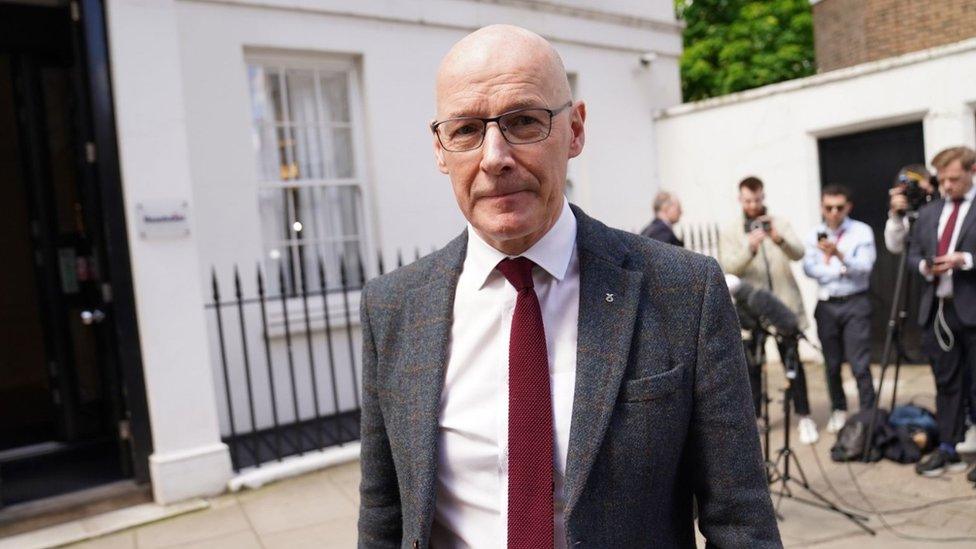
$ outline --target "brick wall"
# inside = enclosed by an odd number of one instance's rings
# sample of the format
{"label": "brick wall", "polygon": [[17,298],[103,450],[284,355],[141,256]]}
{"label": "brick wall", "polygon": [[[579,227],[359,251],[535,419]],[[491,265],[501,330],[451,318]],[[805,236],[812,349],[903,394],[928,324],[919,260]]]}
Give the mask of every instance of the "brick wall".
{"label": "brick wall", "polygon": [[823,72],[955,42],[976,36],[976,0],[822,0],[813,5],[815,48],[818,71]]}

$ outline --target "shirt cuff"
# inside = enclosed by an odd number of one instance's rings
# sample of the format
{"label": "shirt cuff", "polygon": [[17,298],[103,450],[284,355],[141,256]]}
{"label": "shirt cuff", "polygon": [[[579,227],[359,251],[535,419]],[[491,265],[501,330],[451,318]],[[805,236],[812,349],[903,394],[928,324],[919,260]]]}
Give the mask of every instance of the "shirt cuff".
{"label": "shirt cuff", "polygon": [[974,262],[972,253],[968,252],[963,252],[964,259],[964,263],[961,269],[966,271],[974,269]]}
{"label": "shirt cuff", "polygon": [[926,280],[930,282],[934,280],[934,276],[927,272],[925,259],[924,259],[919,262],[918,268],[919,272]]}

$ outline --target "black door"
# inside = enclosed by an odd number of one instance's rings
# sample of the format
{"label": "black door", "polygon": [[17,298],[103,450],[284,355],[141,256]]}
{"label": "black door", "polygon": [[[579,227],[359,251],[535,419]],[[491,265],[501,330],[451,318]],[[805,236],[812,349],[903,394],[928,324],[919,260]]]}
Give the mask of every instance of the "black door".
{"label": "black door", "polygon": [[[854,205],[852,217],[870,225],[874,231],[878,255],[871,278],[870,294],[874,308],[872,323],[872,361],[880,362],[895,288],[898,263],[898,257],[888,252],[884,245],[883,232],[888,213],[888,192],[900,167],[912,163],[925,164],[922,123],[918,122],[824,139],[818,141],[821,186],[838,182],[852,189]],[[915,324],[920,278],[910,275],[908,320],[904,323],[903,346],[909,362],[919,362],[921,358],[918,329]]]}
{"label": "black door", "polygon": [[6,251],[0,274],[0,392],[0,507],[139,476],[145,456],[134,455],[130,407],[127,401],[119,349],[139,342],[119,340],[119,317],[132,313],[124,306],[120,312],[113,279],[120,270],[108,250],[109,236],[118,232],[104,212],[106,180],[100,170],[94,136],[98,120],[93,114],[86,34],[78,8],[22,6],[0,3],[0,165],[0,199],[5,207],[0,219],[0,248]]}

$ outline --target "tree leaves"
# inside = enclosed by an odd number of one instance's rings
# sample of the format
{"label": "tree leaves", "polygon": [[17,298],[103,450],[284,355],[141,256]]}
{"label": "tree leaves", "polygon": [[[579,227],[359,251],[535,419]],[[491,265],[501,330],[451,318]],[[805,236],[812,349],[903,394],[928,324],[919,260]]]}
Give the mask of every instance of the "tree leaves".
{"label": "tree leaves", "polygon": [[683,38],[684,50],[680,63],[683,95],[687,102],[739,91],[809,75],[814,73],[813,21],[809,0],[775,0],[761,1],[739,0],[675,0],[675,13],[686,25]]}

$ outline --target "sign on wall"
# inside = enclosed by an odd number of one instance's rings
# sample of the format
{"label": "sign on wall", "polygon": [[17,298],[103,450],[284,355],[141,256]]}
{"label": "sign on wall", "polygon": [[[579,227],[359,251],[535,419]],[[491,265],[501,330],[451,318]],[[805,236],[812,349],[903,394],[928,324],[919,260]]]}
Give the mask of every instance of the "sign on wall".
{"label": "sign on wall", "polygon": [[190,232],[187,201],[179,199],[158,199],[138,203],[136,207],[138,232],[141,238],[149,240],[189,236]]}

